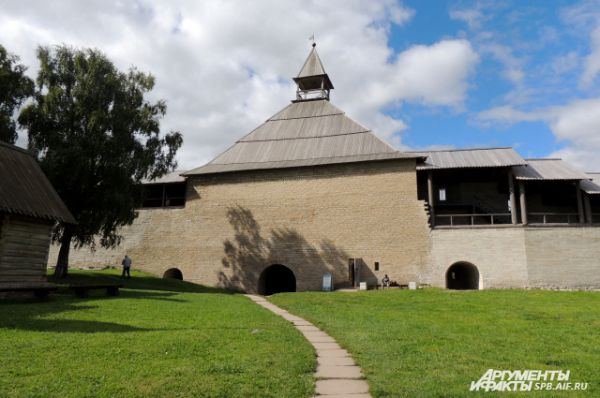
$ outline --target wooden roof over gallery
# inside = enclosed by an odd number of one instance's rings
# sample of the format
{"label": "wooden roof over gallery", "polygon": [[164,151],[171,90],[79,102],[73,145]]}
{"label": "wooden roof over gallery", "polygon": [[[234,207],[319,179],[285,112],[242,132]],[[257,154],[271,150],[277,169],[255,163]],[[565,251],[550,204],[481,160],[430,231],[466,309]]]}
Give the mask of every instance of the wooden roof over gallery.
{"label": "wooden roof over gallery", "polygon": [[420,170],[445,169],[475,168],[500,167],[509,167],[513,166],[526,165],[527,163],[513,148],[507,147],[501,147],[499,148],[484,148],[456,149],[425,151],[408,152],[427,158],[423,163],[418,164],[417,169]]}
{"label": "wooden roof over gallery", "polygon": [[552,180],[556,181],[561,180],[574,181],[591,179],[591,177],[585,173],[578,170],[562,159],[542,158],[544,159],[527,159],[527,165],[514,168],[514,173],[517,180],[528,180],[532,181],[539,180]]}
{"label": "wooden roof over gallery", "polygon": [[600,173],[594,172],[595,173],[590,172],[586,173],[592,180],[585,180],[581,181],[581,186],[582,190],[588,194],[593,195],[600,195]]}

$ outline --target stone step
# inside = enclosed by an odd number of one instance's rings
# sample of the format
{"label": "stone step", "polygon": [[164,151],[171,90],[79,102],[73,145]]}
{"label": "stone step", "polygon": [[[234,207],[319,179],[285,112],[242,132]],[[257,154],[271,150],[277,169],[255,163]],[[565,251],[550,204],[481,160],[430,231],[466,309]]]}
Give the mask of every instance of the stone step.
{"label": "stone step", "polygon": [[349,353],[345,350],[343,349],[339,349],[337,350],[323,350],[317,351],[318,358],[319,357],[329,358],[350,357]]}
{"label": "stone step", "polygon": [[323,336],[315,337],[309,336],[311,337],[304,336],[311,344],[318,343],[335,343],[335,341],[333,338],[326,336],[328,337],[321,337]]}
{"label": "stone step", "polygon": [[319,379],[362,379],[363,375],[361,369],[357,366],[346,366],[324,365],[319,365],[315,374],[315,377]]}
{"label": "stone step", "polygon": [[322,356],[317,358],[318,363],[319,365],[328,366],[330,365],[335,366],[354,366],[355,364],[354,360],[350,357],[322,357]]}
{"label": "stone step", "polygon": [[322,342],[324,343],[314,343],[313,345],[317,351],[322,350],[337,350],[342,348],[336,343],[326,342]]}
{"label": "stone step", "polygon": [[340,379],[325,379],[325,380],[316,380],[316,394],[319,395],[362,394],[368,394],[369,387],[366,381],[362,380]]}
{"label": "stone step", "polygon": [[372,398],[370,394],[366,393],[367,394],[360,393],[358,394],[338,394],[324,395],[314,396],[313,398],[325,397],[328,398]]}

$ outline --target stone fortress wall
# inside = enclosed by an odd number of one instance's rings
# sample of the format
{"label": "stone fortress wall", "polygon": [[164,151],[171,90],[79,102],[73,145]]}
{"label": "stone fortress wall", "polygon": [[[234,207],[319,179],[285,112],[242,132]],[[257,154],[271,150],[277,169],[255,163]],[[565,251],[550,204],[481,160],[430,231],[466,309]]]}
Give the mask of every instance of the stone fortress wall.
{"label": "stone fortress wall", "polygon": [[[480,272],[480,288],[538,287],[543,288],[600,288],[600,228],[585,226],[538,227],[508,226],[469,228],[429,228],[424,201],[417,200],[414,159],[290,169],[255,171],[189,179],[185,208],[141,209],[135,223],[122,229],[124,240],[117,249],[71,249],[71,265],[75,267],[99,267],[119,264],[125,252],[133,258],[134,267],[162,276],[167,269],[178,268],[186,280],[211,286],[219,286],[251,292],[257,292],[261,272],[270,265],[282,264],[294,271],[298,290],[320,290],[324,273],[332,272],[335,286],[341,287],[349,284],[349,258],[362,258],[364,266],[363,278],[372,286],[386,274],[399,283],[418,282],[444,288],[446,272],[453,263],[466,262],[475,265]],[[50,267],[56,261],[58,246],[52,246],[49,257]]]}
{"label": "stone fortress wall", "polygon": [[[133,225],[122,228],[123,241],[121,246],[113,250],[98,249],[93,253],[89,249],[71,250],[70,265],[76,267],[118,265],[125,252],[133,259],[133,267],[161,275],[169,268],[179,268],[186,280],[211,286],[221,286],[251,292],[257,291],[259,274],[271,264],[283,264],[295,273],[298,290],[320,290],[324,273],[332,272],[335,286],[349,284],[349,258],[361,258],[364,263],[362,277],[372,285],[385,274],[400,282],[416,281],[425,282],[427,265],[429,261],[430,234],[424,201],[417,201],[415,159],[334,165],[305,168],[255,171],[189,179],[185,208],[142,209]],[[56,259],[58,248],[53,246],[50,256],[50,266]],[[379,262],[379,271],[375,271],[375,262]]]}

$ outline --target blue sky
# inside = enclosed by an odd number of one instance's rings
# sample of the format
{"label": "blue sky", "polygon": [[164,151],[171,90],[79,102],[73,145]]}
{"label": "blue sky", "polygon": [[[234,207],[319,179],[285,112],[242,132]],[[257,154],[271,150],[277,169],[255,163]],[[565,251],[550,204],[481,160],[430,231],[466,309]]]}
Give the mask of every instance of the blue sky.
{"label": "blue sky", "polygon": [[[398,53],[415,44],[432,44],[444,37],[463,37],[469,40],[480,55],[480,60],[469,82],[468,97],[463,110],[445,109],[434,109],[416,104],[407,104],[392,114],[407,120],[410,127],[403,134],[403,143],[411,147],[444,146],[456,147],[489,146],[514,146],[523,155],[529,157],[545,157],[566,147],[569,141],[556,138],[548,124],[541,120],[514,122],[486,123],[478,119],[479,113],[495,107],[508,105],[531,111],[566,104],[576,98],[590,98],[598,94],[598,85],[581,87],[579,80],[583,70],[581,59],[590,52],[590,38],[581,27],[573,26],[565,13],[578,3],[566,1],[534,1],[525,3],[517,1],[488,2],[446,2],[430,1],[404,1],[405,5],[417,11],[409,24],[402,26],[393,26],[389,39],[390,46]],[[473,16],[471,24],[466,18],[460,19],[455,13],[466,10],[479,10],[482,16]],[[493,54],[485,47],[492,44],[506,50],[505,59]],[[513,62],[518,74],[512,77],[507,74],[507,62]]]}
{"label": "blue sky", "polygon": [[[600,0],[550,1],[317,0],[202,0],[134,0],[125,2],[116,0],[57,0],[37,3],[35,8],[20,0],[4,0],[0,17],[0,41],[9,51],[19,55],[33,78],[37,73],[36,46],[63,44],[79,47],[94,47],[106,53],[121,70],[134,66],[157,77],[153,97],[167,100],[168,110],[161,128],[181,131],[185,142],[177,157],[182,170],[203,165],[289,103],[296,91],[291,78],[298,72],[311,47],[308,38],[315,33],[317,48],[334,85],[331,102],[399,149],[502,146],[513,146],[525,157],[561,157],[587,171],[600,170]],[[22,134],[18,142],[24,146],[27,138]]]}

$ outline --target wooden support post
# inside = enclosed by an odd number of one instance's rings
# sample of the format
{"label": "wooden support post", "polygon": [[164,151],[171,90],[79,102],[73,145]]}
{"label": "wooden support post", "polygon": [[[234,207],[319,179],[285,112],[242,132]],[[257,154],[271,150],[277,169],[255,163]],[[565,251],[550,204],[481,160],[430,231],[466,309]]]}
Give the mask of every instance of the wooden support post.
{"label": "wooden support post", "polygon": [[429,211],[430,209],[431,226],[434,227],[435,225],[435,218],[434,199],[433,186],[432,171],[428,171],[427,180],[428,197]]}
{"label": "wooden support post", "polygon": [[588,225],[593,223],[593,216],[592,212],[590,199],[589,194],[585,193],[583,197],[584,199],[584,204],[587,221]]}
{"label": "wooden support post", "polygon": [[579,223],[581,224],[585,223],[584,211],[581,187],[581,183],[579,181],[575,184],[576,186],[577,200],[577,204],[579,219]]}
{"label": "wooden support post", "polygon": [[523,225],[527,225],[528,223],[527,208],[526,196],[525,185],[523,181],[519,182],[520,203],[521,217],[521,222]]}
{"label": "wooden support post", "polygon": [[509,197],[511,217],[511,221],[513,225],[518,223],[517,222],[517,210],[515,192],[515,187],[514,182],[513,173],[511,169],[509,169],[508,175]]}

